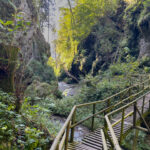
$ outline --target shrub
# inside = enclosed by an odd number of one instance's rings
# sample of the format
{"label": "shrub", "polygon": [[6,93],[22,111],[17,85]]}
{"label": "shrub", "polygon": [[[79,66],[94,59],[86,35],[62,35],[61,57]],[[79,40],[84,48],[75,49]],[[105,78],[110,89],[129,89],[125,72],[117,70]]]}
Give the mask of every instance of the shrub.
{"label": "shrub", "polygon": [[[136,146],[137,150],[150,150],[150,146],[147,140],[146,141],[147,137],[147,136],[145,132],[141,131],[138,132],[137,130],[138,133],[137,142]],[[135,134],[136,130],[131,130],[133,131],[129,133],[125,139],[123,143],[123,147],[128,150],[131,150],[132,149],[133,141]]]}
{"label": "shrub", "polygon": [[27,67],[26,73],[25,71],[26,76],[30,76],[31,73],[32,77],[32,81],[33,80],[38,78],[41,82],[45,82],[50,83],[52,81],[56,80],[56,78],[54,74],[54,72],[52,68],[53,67],[51,67],[46,64],[42,64],[41,62],[35,60],[31,61]]}
{"label": "shrub", "polygon": [[[14,150],[21,149],[26,149],[30,150],[37,149],[41,149],[45,150],[49,148],[51,141],[52,136],[56,134],[56,130],[55,130],[51,128],[53,124],[51,122],[51,126],[47,126],[50,130],[52,134],[52,135],[46,133],[44,125],[42,127],[41,124],[43,122],[43,118],[48,120],[48,116],[45,115],[47,110],[43,108],[32,106],[34,107],[28,107],[31,105],[23,104],[24,110],[26,109],[23,114],[19,114],[14,111],[15,109],[15,98],[11,95],[0,91],[0,149],[16,149]],[[33,118],[37,116],[41,117],[40,122],[36,122],[39,120],[37,119],[35,123]],[[39,115],[39,111],[40,111],[40,115]],[[43,117],[47,117],[47,118],[45,118]],[[26,104],[26,99],[25,102]]]}
{"label": "shrub", "polygon": [[110,64],[109,70],[111,75],[113,76],[118,75],[122,75],[133,74],[137,72],[139,65],[140,64],[136,61],[134,62],[122,63],[118,63],[111,65]]}

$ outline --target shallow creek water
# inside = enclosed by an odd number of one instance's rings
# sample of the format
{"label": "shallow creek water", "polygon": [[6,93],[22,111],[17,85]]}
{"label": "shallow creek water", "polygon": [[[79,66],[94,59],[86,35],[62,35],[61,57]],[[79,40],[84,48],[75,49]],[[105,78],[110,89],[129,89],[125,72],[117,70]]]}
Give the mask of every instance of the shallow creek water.
{"label": "shallow creek water", "polygon": [[[81,141],[84,136],[89,132],[89,129],[81,125],[80,125],[75,128],[74,140],[77,141]],[[52,120],[55,122],[59,122],[62,127],[64,123],[65,123],[66,119],[66,118],[58,116],[52,116]]]}
{"label": "shallow creek water", "polygon": [[[68,84],[64,82],[59,82],[59,89],[64,95],[68,96],[72,96],[76,94],[80,88],[79,85],[75,84]],[[77,141],[81,141],[81,140],[84,136],[86,134],[89,132],[89,129],[81,125],[77,126],[75,129],[75,133],[74,140]],[[63,127],[64,122],[65,124],[66,118],[58,116],[52,116],[52,121],[57,122],[59,122]]]}

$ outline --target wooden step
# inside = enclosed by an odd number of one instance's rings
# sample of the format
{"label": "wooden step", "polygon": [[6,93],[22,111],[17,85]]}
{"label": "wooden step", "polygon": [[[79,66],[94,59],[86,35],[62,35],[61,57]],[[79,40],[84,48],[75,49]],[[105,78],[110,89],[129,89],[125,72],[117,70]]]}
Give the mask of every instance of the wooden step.
{"label": "wooden step", "polygon": [[95,149],[94,149],[85,145],[81,143],[70,143],[68,147],[68,150],[97,150]]}

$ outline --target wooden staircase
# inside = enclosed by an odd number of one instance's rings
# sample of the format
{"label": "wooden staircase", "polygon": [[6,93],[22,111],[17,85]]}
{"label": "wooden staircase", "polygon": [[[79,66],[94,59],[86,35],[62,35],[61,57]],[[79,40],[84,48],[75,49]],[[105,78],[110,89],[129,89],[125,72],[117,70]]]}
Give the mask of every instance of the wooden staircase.
{"label": "wooden staircase", "polygon": [[[101,128],[99,128],[92,132],[90,133],[84,137],[80,143],[75,142],[71,144],[69,144],[68,150],[103,150],[103,145],[101,131],[100,133]],[[129,117],[125,119],[124,123],[124,127],[123,132],[125,133],[129,131],[132,128],[133,124],[133,116],[129,116]],[[116,136],[117,136],[118,140],[120,138],[121,124],[122,123],[119,123],[113,128]],[[145,98],[145,103],[148,104],[149,104],[150,96],[150,94],[147,94]],[[143,99],[140,99],[137,104],[138,108],[142,108]],[[115,118],[114,120],[113,118],[112,124],[120,118],[121,118],[121,114],[118,114]],[[144,113],[148,112],[149,108],[149,105],[145,105],[143,114]],[[129,107],[126,111],[125,113],[126,115],[134,109],[131,107]],[[107,139],[107,144],[108,150],[111,146],[108,140]],[[137,114],[137,119],[140,119],[140,117],[138,113]],[[111,137],[110,131],[108,131],[109,136]]]}
{"label": "wooden staircase", "polygon": [[[144,119],[144,118],[150,111],[150,83],[150,78],[149,80],[142,82],[139,84],[129,87],[126,91],[126,89],[102,101],[100,101],[84,104],[79,105],[74,107],[71,112],[62,129],[59,133],[54,142],[50,150],[104,150],[102,149],[107,150],[111,148],[115,148],[117,150],[121,150],[120,144],[126,135],[128,133],[134,128],[148,132],[150,132],[150,130],[148,126],[147,129],[137,126],[137,125],[141,120],[147,125]],[[104,113],[106,114],[104,119],[105,123],[103,127],[97,129],[93,132],[88,133],[90,134],[85,135],[81,142],[74,142],[73,137],[74,139],[74,132],[75,132],[74,128],[78,125],[91,118],[92,120],[92,127],[93,125],[94,119],[96,115],[102,114]],[[90,116],[78,122],[75,122],[75,114],[77,108],[85,107],[88,105],[93,105],[93,115]],[[96,103],[97,104],[104,102],[108,104],[106,108],[103,110],[96,112],[95,109],[94,111]],[[129,96],[125,97],[115,104],[111,104],[111,98],[113,98],[117,96],[122,97],[127,94],[129,94]],[[138,91],[134,93],[130,90],[134,89],[134,92],[137,87]],[[104,132],[106,134],[103,134],[103,130]],[[140,87],[141,85],[141,89],[140,91]],[[58,143],[59,140],[59,145]]]}

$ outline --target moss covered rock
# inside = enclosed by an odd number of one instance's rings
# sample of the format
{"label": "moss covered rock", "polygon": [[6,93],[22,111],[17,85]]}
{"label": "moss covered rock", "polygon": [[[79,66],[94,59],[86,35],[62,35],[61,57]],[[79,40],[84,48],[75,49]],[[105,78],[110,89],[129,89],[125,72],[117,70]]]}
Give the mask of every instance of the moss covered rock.
{"label": "moss covered rock", "polygon": [[0,44],[0,53],[1,51],[0,56],[0,87],[3,91],[8,92],[13,92],[14,90],[14,80],[15,68],[19,49],[18,48],[13,46],[5,45]]}

